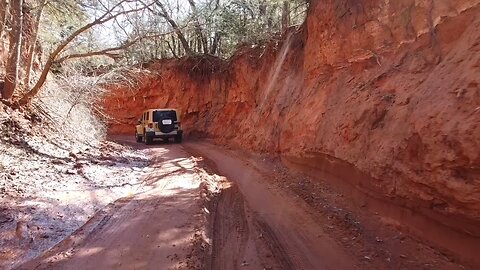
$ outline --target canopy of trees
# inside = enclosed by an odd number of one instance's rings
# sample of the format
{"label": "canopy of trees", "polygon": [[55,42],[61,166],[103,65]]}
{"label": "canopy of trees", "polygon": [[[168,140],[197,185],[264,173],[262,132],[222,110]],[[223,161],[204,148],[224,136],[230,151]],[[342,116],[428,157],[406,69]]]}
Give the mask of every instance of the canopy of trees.
{"label": "canopy of trees", "polygon": [[26,104],[40,91],[51,71],[60,71],[63,65],[96,68],[101,65],[117,66],[134,64],[162,58],[180,57],[197,54],[208,54],[225,58],[230,56],[239,45],[257,43],[285,30],[289,27],[303,22],[307,3],[303,0],[9,0],[0,0],[0,40],[4,41],[3,56],[4,85],[1,94],[2,100],[11,100],[17,95],[16,103]]}

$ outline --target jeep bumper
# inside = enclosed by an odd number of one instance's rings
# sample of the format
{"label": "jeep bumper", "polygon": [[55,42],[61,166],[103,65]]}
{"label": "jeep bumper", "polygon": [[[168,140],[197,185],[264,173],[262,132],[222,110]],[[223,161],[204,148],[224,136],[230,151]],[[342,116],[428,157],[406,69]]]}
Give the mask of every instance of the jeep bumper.
{"label": "jeep bumper", "polygon": [[173,138],[177,136],[182,136],[183,132],[182,130],[176,130],[169,133],[164,133],[157,131],[158,132],[152,131],[146,131],[146,136],[152,138]]}

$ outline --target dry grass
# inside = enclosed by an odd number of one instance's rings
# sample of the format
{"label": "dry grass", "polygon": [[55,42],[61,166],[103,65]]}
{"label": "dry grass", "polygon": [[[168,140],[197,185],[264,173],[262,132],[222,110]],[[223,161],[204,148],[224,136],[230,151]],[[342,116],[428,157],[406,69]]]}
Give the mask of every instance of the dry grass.
{"label": "dry grass", "polygon": [[56,80],[51,80],[47,83],[45,88],[34,102],[34,109],[51,123],[55,131],[61,133],[66,137],[87,144],[96,144],[105,137],[105,124],[99,116],[97,105],[99,100],[103,97],[104,91],[99,85],[101,81],[101,77],[89,77],[71,74],[67,75],[58,76]]}

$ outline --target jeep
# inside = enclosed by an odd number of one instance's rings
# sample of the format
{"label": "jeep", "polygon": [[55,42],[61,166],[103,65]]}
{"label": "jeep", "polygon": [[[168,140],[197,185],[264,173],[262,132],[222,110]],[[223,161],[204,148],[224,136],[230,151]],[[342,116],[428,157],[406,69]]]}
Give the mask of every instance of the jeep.
{"label": "jeep", "polygon": [[155,138],[160,138],[164,140],[164,141],[168,141],[172,137],[176,143],[180,143],[182,140],[182,136],[183,132],[181,128],[180,121],[180,116],[177,110],[173,109],[150,109],[144,111],[136,126],[135,135],[137,142],[143,142],[146,144],[151,144]]}

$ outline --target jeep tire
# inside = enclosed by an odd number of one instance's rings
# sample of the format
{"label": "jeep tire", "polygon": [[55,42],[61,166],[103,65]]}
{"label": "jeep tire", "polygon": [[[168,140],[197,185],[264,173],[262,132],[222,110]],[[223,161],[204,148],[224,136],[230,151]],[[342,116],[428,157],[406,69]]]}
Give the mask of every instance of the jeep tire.
{"label": "jeep tire", "polygon": [[152,144],[153,142],[153,137],[149,136],[145,134],[145,144],[148,145]]}
{"label": "jeep tire", "polygon": [[135,134],[136,141],[137,143],[141,143],[143,140],[142,136],[138,135],[137,131]]}
{"label": "jeep tire", "polygon": [[182,141],[182,134],[177,134],[179,135],[175,135],[174,139],[175,143],[181,143]]}

